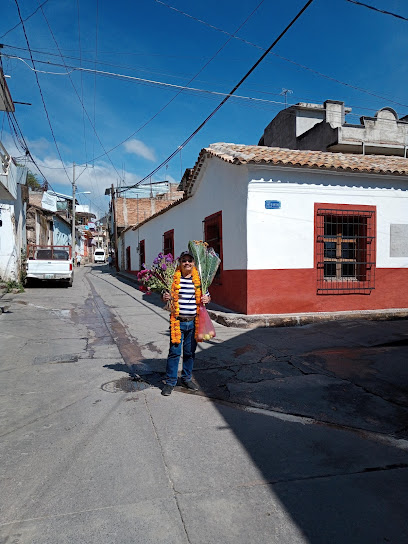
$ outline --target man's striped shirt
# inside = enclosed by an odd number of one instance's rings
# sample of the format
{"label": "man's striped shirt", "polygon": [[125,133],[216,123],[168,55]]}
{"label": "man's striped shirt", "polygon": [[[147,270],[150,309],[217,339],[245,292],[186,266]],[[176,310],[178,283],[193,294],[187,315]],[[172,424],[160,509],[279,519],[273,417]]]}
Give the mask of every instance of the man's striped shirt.
{"label": "man's striped shirt", "polygon": [[191,277],[189,278],[184,278],[183,275],[180,279],[179,302],[179,313],[180,317],[188,317],[195,316],[197,312],[197,306],[195,296],[195,288]]}

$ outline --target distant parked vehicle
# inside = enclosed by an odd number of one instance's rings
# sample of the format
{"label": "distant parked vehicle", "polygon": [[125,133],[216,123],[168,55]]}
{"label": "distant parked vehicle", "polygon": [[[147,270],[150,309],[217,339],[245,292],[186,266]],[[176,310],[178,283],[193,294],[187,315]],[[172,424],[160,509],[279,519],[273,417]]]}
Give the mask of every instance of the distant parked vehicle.
{"label": "distant parked vehicle", "polygon": [[30,245],[28,248],[28,258],[26,264],[26,284],[33,280],[49,281],[53,281],[62,283],[69,287],[73,285],[73,265],[71,255],[71,246],[54,246]]}
{"label": "distant parked vehicle", "polygon": [[100,249],[96,249],[94,253],[94,262],[97,263],[105,263],[106,261],[106,255],[105,251]]}

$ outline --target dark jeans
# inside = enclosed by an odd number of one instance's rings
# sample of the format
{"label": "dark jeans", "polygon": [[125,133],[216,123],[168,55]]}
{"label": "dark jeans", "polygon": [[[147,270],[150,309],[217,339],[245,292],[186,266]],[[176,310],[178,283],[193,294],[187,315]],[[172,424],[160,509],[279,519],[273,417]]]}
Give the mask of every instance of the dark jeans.
{"label": "dark jeans", "polygon": [[171,386],[175,386],[177,383],[178,367],[181,354],[183,351],[183,366],[181,378],[186,381],[192,380],[192,372],[194,363],[195,353],[197,345],[196,341],[194,337],[195,333],[195,322],[194,321],[180,322],[181,338],[180,344],[170,344],[170,347],[167,361],[166,372],[166,383]]}

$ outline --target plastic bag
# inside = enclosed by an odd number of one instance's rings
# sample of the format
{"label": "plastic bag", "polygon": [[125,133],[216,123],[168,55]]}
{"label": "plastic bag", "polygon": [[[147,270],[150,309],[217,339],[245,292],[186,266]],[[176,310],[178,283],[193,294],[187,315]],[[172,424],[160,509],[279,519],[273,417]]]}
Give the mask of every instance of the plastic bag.
{"label": "plastic bag", "polygon": [[202,303],[199,306],[199,318],[198,329],[196,333],[196,338],[197,342],[209,341],[216,336],[215,330],[213,324],[205,307]]}

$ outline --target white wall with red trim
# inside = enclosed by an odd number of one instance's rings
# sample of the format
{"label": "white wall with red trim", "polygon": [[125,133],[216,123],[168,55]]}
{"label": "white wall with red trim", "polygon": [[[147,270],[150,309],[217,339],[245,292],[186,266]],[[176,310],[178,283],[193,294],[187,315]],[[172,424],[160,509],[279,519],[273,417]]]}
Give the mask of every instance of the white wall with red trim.
{"label": "white wall with red trim", "polygon": [[[408,224],[408,179],[384,176],[343,174],[327,171],[323,172],[301,169],[279,168],[267,169],[258,167],[251,169],[248,191],[248,209],[247,213],[248,231],[248,269],[301,269],[314,267],[314,246],[315,242],[314,217],[314,203],[335,204],[348,204],[357,207],[367,205],[376,206],[377,228],[377,267],[393,268],[408,267],[408,257],[390,257],[390,224]],[[266,200],[275,200],[281,203],[281,209],[265,209]]]}
{"label": "white wall with red trim", "polygon": [[[145,239],[145,260],[148,267],[163,248],[163,234],[174,228],[174,243],[176,256],[186,249],[190,239],[203,239],[203,219],[216,213],[222,211],[223,280],[211,289],[214,301],[239,312],[251,314],[266,313],[291,313],[408,307],[408,296],[400,298],[401,284],[408,281],[408,257],[390,257],[390,224],[408,224],[408,178],[317,170],[302,168],[253,165],[235,165],[214,157],[205,159],[193,188],[192,197],[153,218],[134,230],[123,232],[124,244],[119,243],[119,250],[130,246],[132,270],[139,270],[139,242]],[[325,205],[376,206],[376,273],[375,288],[370,294],[330,294],[323,296],[317,292],[315,257],[316,232],[315,227],[315,202]],[[265,200],[280,201],[280,209],[265,209]]]}
{"label": "white wall with red trim", "polygon": [[[151,265],[153,260],[163,249],[163,233],[174,228],[174,244],[176,256],[187,249],[188,240],[203,240],[203,220],[207,217],[222,210],[223,240],[223,245],[228,248],[223,257],[223,266],[229,269],[245,269],[247,264],[246,245],[246,219],[248,171],[246,167],[228,164],[216,157],[206,161],[193,188],[193,193],[190,198],[149,220],[138,228],[128,230],[121,235],[124,239],[124,248],[131,246],[131,256],[132,270],[139,270],[139,257],[138,248],[140,240],[145,240],[145,258],[147,266]],[[121,262],[121,242],[119,245],[119,262]]]}

